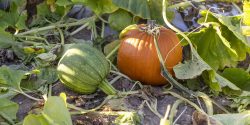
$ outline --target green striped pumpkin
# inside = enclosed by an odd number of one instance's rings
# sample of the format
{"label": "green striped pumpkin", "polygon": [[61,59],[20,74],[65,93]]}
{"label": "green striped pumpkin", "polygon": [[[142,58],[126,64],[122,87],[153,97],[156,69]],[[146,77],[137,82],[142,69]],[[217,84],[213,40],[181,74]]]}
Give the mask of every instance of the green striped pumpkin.
{"label": "green striped pumpkin", "polygon": [[105,92],[106,94],[111,95],[116,94],[117,91],[107,82],[106,77],[108,74],[110,70],[110,66],[104,55],[99,51],[91,46],[87,44],[82,43],[80,44],[76,44],[70,47],[65,53],[60,60],[58,64],[57,70],[60,81],[66,86],[75,91],[79,93],[85,94],[89,94],[93,93],[99,88]]}

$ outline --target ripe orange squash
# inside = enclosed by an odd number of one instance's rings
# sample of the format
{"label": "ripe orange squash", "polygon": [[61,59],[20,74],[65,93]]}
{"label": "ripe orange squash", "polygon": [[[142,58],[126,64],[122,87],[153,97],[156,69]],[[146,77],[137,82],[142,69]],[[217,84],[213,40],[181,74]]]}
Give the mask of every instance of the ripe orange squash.
{"label": "ripe orange squash", "polygon": [[[152,85],[160,85],[167,84],[167,82],[161,75],[161,70],[160,63],[158,58],[156,49],[154,43],[154,39],[153,35],[140,29],[144,29],[148,25],[143,24],[139,25],[132,25],[127,27],[121,32],[120,37],[121,42],[120,47],[118,51],[118,57],[117,59],[118,69],[123,73],[135,80],[141,81],[142,83]],[[165,59],[165,64],[169,72],[174,76],[173,67],[182,60],[182,48],[180,44],[179,45],[179,40],[176,34],[172,31],[162,26],[159,27],[158,45],[163,58]]]}

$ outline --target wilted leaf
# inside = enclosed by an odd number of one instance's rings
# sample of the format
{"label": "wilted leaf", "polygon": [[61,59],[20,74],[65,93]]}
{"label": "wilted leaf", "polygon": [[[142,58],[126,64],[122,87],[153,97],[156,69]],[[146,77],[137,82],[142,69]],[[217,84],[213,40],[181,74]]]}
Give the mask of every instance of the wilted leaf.
{"label": "wilted leaf", "polygon": [[207,64],[200,60],[195,56],[192,57],[194,58],[185,62],[184,63],[184,64],[181,63],[177,65],[173,68],[175,73],[175,76],[179,79],[191,79],[195,78],[200,75],[201,75],[203,71],[207,70],[211,70],[211,66],[210,68]]}
{"label": "wilted leaf", "polygon": [[47,62],[50,62],[55,60],[57,56],[54,54],[49,52],[47,53],[43,53],[36,56],[37,59]]}

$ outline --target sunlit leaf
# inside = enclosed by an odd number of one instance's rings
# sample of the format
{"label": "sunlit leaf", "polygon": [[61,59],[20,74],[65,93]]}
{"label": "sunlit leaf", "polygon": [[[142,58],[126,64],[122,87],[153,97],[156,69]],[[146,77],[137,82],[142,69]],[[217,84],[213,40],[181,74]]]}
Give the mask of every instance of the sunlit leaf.
{"label": "sunlit leaf", "polygon": [[10,119],[11,120],[15,120],[16,118],[16,114],[18,110],[19,106],[19,105],[14,102],[13,102],[6,98],[0,98],[0,118],[2,114],[3,115],[5,115],[2,117],[6,117]]}
{"label": "sunlit leaf", "polygon": [[72,125],[72,122],[70,114],[67,108],[63,98],[54,96],[50,96],[52,97],[49,97],[45,104],[43,111],[39,114],[35,115],[33,114],[29,114],[31,115],[26,116],[23,122],[23,125]]}

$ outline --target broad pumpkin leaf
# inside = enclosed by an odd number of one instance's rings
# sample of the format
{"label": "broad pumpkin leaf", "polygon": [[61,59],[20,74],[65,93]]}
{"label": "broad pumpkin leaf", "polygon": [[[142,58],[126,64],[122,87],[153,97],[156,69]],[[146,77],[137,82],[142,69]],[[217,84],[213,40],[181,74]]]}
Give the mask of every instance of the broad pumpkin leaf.
{"label": "broad pumpkin leaf", "polygon": [[[165,23],[162,16],[162,0],[149,0],[148,3],[150,11],[150,19],[157,20],[157,23],[164,25]],[[167,9],[166,15],[169,21],[173,21],[171,20],[173,19],[175,15],[174,11]]]}
{"label": "broad pumpkin leaf", "polygon": [[120,9],[114,12],[115,13],[110,14],[108,21],[111,27],[112,28],[119,31],[123,30],[125,28],[133,23],[133,19],[132,15],[128,12],[122,9]]}
{"label": "broad pumpkin leaf", "polygon": [[202,74],[203,77],[205,82],[209,85],[210,88],[216,92],[218,92],[222,91],[222,88],[227,87],[231,89],[236,91],[240,91],[240,88],[239,88],[229,81],[223,77],[216,73],[216,71],[211,67],[200,57],[196,51],[193,51],[192,54],[193,59],[187,61],[183,64],[179,64],[174,67],[175,76],[179,79],[192,79]]}
{"label": "broad pumpkin leaf", "polygon": [[14,43],[15,42],[13,37],[10,33],[6,32],[5,31],[0,29],[0,48],[2,49],[11,47]]}
{"label": "broad pumpkin leaf", "polygon": [[23,124],[24,125],[73,125],[72,122],[70,114],[66,106],[66,104],[63,98],[61,97],[60,97],[53,96],[49,97],[45,104],[43,111],[39,114],[36,115],[32,114],[29,115],[25,117]]}
{"label": "broad pumpkin leaf", "polygon": [[211,117],[218,121],[224,125],[249,125],[250,123],[250,111],[244,111],[246,112],[231,114],[218,114],[210,116]]}
{"label": "broad pumpkin leaf", "polygon": [[16,119],[16,114],[18,110],[19,106],[17,103],[13,102],[6,98],[0,98],[0,118],[1,116],[8,119],[12,121]]}
{"label": "broad pumpkin leaf", "polygon": [[213,13],[208,11],[202,11],[201,14],[204,17],[200,19],[197,21],[201,24],[206,21],[207,22],[212,22],[219,23],[222,32],[222,36],[226,38],[230,43],[232,47],[237,53],[239,56],[239,61],[241,61],[245,59],[246,57],[246,52],[250,52],[250,44],[242,33],[241,28],[241,16],[225,16],[218,14]]}
{"label": "broad pumpkin leaf", "polygon": [[248,91],[250,91],[250,74],[243,69],[235,68],[227,68],[223,71],[222,76],[224,77],[230,81],[243,90]]}
{"label": "broad pumpkin leaf", "polygon": [[[56,1],[52,0],[50,1],[44,1],[44,2],[37,5],[37,13],[35,17],[32,21],[30,25],[28,26],[32,27],[36,26],[36,27],[40,25],[43,26],[47,24],[48,24],[48,20],[51,22],[55,22],[59,21],[62,17],[66,17],[65,16],[73,5],[73,3],[71,1],[67,0],[58,0]],[[50,3],[47,3],[48,2]]]}
{"label": "broad pumpkin leaf", "polygon": [[215,70],[224,68],[226,66],[234,66],[236,65],[238,60],[236,59],[238,58],[237,54],[235,50],[231,48],[230,44],[222,35],[220,30],[218,26],[214,25],[215,26],[210,26],[206,28],[201,29],[199,32],[196,32],[192,33],[188,36],[189,38],[197,48],[197,51],[201,58],[207,63]]}
{"label": "broad pumpkin leaf", "polygon": [[53,125],[49,123],[41,114],[37,115],[33,114],[28,114],[30,115],[26,116],[23,122],[23,125]]}
{"label": "broad pumpkin leaf", "polygon": [[14,70],[6,66],[1,66],[0,69],[0,86],[6,86],[11,87],[18,90],[22,89],[20,87],[21,80],[22,80],[24,76],[27,72],[20,70]]}
{"label": "broad pumpkin leaf", "polygon": [[241,91],[241,89],[239,88],[234,84],[228,80],[217,73],[213,70],[209,70],[211,71],[208,71],[208,76],[209,78],[204,81],[213,89],[213,90],[218,92],[222,91],[222,88],[227,87],[233,90],[237,91]]}
{"label": "broad pumpkin leaf", "polygon": [[[119,7],[126,10],[130,12],[136,16],[146,19],[153,19],[158,21],[156,22],[160,24],[164,24],[164,22],[162,16],[162,0],[113,0],[113,3]],[[167,18],[170,20],[172,20],[174,16],[174,12],[170,10],[167,10]]]}
{"label": "broad pumpkin leaf", "polygon": [[72,0],[73,3],[80,3],[89,7],[97,14],[100,15],[98,14],[111,13],[117,10],[118,8],[117,6],[113,4],[112,0]]}
{"label": "broad pumpkin leaf", "polygon": [[117,6],[130,12],[137,16],[142,17],[140,18],[150,19],[151,15],[150,17],[150,8],[149,8],[147,0],[113,0],[113,3]]}
{"label": "broad pumpkin leaf", "polygon": [[7,11],[0,10],[0,19],[1,17],[0,23],[0,27],[4,29],[8,27],[9,26],[15,29],[20,30],[25,29],[27,28],[25,22],[27,18],[27,12],[23,9],[25,6],[26,1],[24,0],[18,0],[20,1],[15,0],[13,1],[11,1],[10,8],[10,9],[11,10]]}

